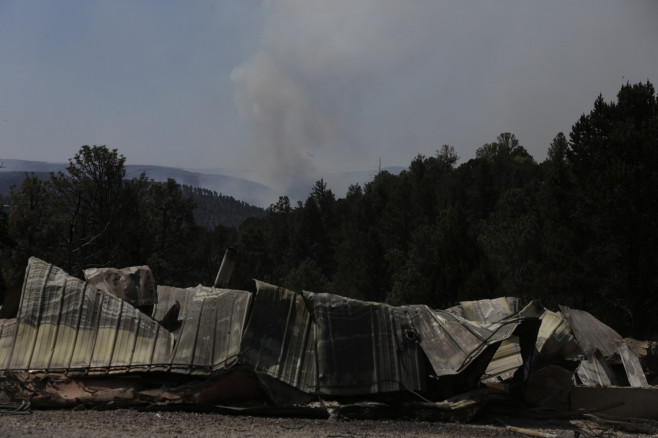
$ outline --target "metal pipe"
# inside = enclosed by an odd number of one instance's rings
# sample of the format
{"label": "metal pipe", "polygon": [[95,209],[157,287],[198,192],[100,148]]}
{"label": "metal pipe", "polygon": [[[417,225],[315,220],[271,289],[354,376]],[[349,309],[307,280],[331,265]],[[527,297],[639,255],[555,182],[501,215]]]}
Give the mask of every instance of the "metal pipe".
{"label": "metal pipe", "polygon": [[237,251],[233,248],[227,248],[221,264],[216,277],[213,287],[226,287],[229,281],[236,262],[237,255]]}

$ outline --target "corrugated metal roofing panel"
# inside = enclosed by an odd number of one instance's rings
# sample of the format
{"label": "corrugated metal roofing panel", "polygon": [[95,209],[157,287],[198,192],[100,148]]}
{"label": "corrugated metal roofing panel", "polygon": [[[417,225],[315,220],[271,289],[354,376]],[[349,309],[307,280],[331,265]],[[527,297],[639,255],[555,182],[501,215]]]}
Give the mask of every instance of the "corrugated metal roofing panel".
{"label": "corrugated metal roofing panel", "polygon": [[6,369],[8,366],[10,358],[9,354],[4,354],[9,352],[14,339],[14,336],[16,328],[16,319],[0,319],[0,370]]}
{"label": "corrugated metal roofing panel", "polygon": [[467,320],[449,312],[441,311],[432,311],[426,306],[416,305],[418,306],[406,306],[415,309],[413,316],[413,323],[420,335],[420,345],[427,356],[437,376],[458,374],[466,367],[489,346],[509,338],[518,325],[520,321],[514,320],[494,324],[486,328],[476,323]]}
{"label": "corrugated metal roofing panel", "polygon": [[91,286],[38,259],[30,259],[18,316],[14,324],[2,322],[0,359],[4,360],[3,369],[111,373],[134,371],[169,371],[207,375],[239,363],[276,380],[278,385],[296,388],[309,394],[360,395],[406,390],[421,391],[427,389],[428,379],[425,367],[428,358],[436,376],[458,375],[488,348],[510,337],[521,320],[509,319],[483,326],[447,312],[433,311],[426,306],[394,306],[351,299],[331,294],[297,293],[257,281],[257,295],[244,291],[199,287],[187,289],[158,288],[158,303],[153,310],[154,317],[161,319],[176,301],[180,304],[181,327],[171,332],[127,302]]}
{"label": "corrugated metal roofing panel", "polygon": [[549,359],[559,357],[572,357],[582,353],[573,335],[567,322],[560,314],[545,310],[540,317],[541,325],[537,337],[536,348],[545,359]]}
{"label": "corrugated metal roofing panel", "polygon": [[204,374],[216,370],[223,369],[232,364],[237,358],[251,300],[252,294],[246,291],[219,289],[198,286],[194,288],[185,289],[171,288],[158,288],[159,299],[165,306],[154,309],[154,315],[163,315],[177,300],[181,306],[179,317],[182,321],[180,329],[176,331],[176,346],[171,364],[172,369]]}
{"label": "corrugated metal roofing panel", "polygon": [[610,366],[599,351],[595,351],[595,353],[587,356],[586,360],[581,360],[576,372],[584,386],[610,386],[618,384],[616,377]]}
{"label": "corrugated metal roofing panel", "polygon": [[568,322],[572,332],[583,352],[587,355],[592,355],[596,350],[600,351],[604,358],[609,358],[618,352],[618,346],[623,338],[614,330],[600,321],[588,312],[571,308],[564,306],[560,306],[560,310]]}
{"label": "corrugated metal roofing panel", "polygon": [[126,369],[130,367],[134,353],[134,349],[137,335],[137,327],[139,315],[131,312],[122,312],[120,316],[117,332],[114,351],[113,350],[111,362],[115,370],[119,367]]}
{"label": "corrugated metal roofing panel", "polygon": [[519,312],[519,299],[515,297],[500,297],[493,299],[486,299],[474,301],[466,301],[460,302],[464,318],[474,322],[485,323],[494,323]]}
{"label": "corrugated metal roofing panel", "polygon": [[225,368],[237,359],[240,352],[242,336],[244,331],[253,294],[242,291],[228,291],[222,296],[212,298],[217,301],[216,316],[214,322],[215,333],[213,341],[213,355],[211,358],[213,369]]}
{"label": "corrugated metal roofing panel", "polygon": [[100,316],[99,320],[99,325],[95,333],[95,340],[90,365],[91,369],[107,368],[109,369],[111,365],[112,353],[116,347],[115,343],[119,325],[122,307],[124,301],[121,299],[114,299],[109,293],[102,293],[99,305],[99,310]]}
{"label": "corrugated metal roofing panel", "polygon": [[187,305],[185,314],[179,316],[182,320],[182,324],[175,342],[174,352],[171,361],[171,369],[189,370],[192,363],[196,346],[196,340],[200,321],[199,317],[204,300],[198,298],[196,299],[192,298]]}
{"label": "corrugated metal roofing panel", "polygon": [[[458,374],[487,348],[510,337],[520,321],[506,321],[486,327],[445,312],[434,312],[426,306],[411,306],[393,307],[385,304],[360,301],[331,294],[297,293],[257,281],[257,289],[242,345],[241,363],[306,392],[319,394],[348,395],[388,392],[408,389],[417,391],[426,389],[426,377],[422,352],[428,357],[437,376]],[[279,319],[270,318],[272,314],[285,316]]]}
{"label": "corrugated metal roofing panel", "polygon": [[311,309],[317,329],[318,381],[318,393],[347,395],[396,391],[407,389],[418,391],[425,389],[425,381],[417,334],[409,316],[410,308],[396,308],[385,304],[366,302],[341,297],[336,295],[303,293]]}
{"label": "corrugated metal roofing panel", "polygon": [[[250,292],[198,287],[190,290],[170,288],[165,290],[162,306],[154,310],[154,314],[165,313],[169,303],[181,300],[183,325],[174,335],[127,302],[108,293],[91,287],[86,283],[69,276],[62,270],[37,259],[31,259],[27,269],[21,306],[13,325],[3,322],[2,351],[3,369],[24,370],[77,371],[95,373],[110,373],[142,370],[192,372],[204,374],[230,366],[237,357],[251,297]],[[4,326],[16,328],[11,334],[4,330]]]}
{"label": "corrugated metal roofing panel", "polygon": [[49,368],[56,366],[61,366],[64,370],[70,366],[73,352],[75,347],[82,307],[85,300],[80,298],[87,292],[83,291],[79,291],[71,292],[70,285],[62,289],[60,317],[57,334],[57,338],[55,342],[58,347],[55,349]]}
{"label": "corrugated metal roofing panel", "polygon": [[143,306],[157,303],[157,297],[155,283],[151,270],[148,266],[133,266],[120,269],[106,267],[104,268],[90,268],[83,271],[84,277],[89,284],[124,300],[134,306]]}
{"label": "corrugated metal roofing panel", "polygon": [[628,345],[625,343],[621,343],[619,347],[621,359],[627,375],[631,387],[649,387],[649,385],[641,365],[638,358]]}
{"label": "corrugated metal roofing panel", "polygon": [[523,365],[523,359],[521,353],[520,338],[514,335],[502,342],[496,351],[485,371],[482,380],[485,380],[489,378],[498,377],[503,380],[511,378],[516,370]]}
{"label": "corrugated metal roofing panel", "polygon": [[301,294],[297,293],[256,280],[257,291],[254,297],[248,322],[242,340],[240,362],[296,388],[309,392],[316,392],[317,383],[315,344],[315,332],[310,313]]}
{"label": "corrugated metal roofing panel", "polygon": [[152,316],[156,321],[161,321],[172,306],[177,302],[180,304],[179,316],[180,320],[182,314],[186,311],[187,301],[193,294],[191,290],[169,286],[158,285],[157,290],[158,302],[153,306]]}
{"label": "corrugated metal roofing panel", "polygon": [[147,355],[138,355],[137,361],[133,355],[140,339],[139,347],[149,351],[160,350],[157,358],[170,357],[173,344],[173,336],[161,328],[156,321],[144,316],[136,309],[122,300],[109,294],[90,287],[85,283],[68,275],[62,270],[33,257],[28,264],[21,302],[15,323],[16,329],[11,337],[2,336],[2,353],[0,357],[7,358],[3,368],[10,370],[31,370],[104,372],[129,369],[147,369],[151,363],[143,360]]}

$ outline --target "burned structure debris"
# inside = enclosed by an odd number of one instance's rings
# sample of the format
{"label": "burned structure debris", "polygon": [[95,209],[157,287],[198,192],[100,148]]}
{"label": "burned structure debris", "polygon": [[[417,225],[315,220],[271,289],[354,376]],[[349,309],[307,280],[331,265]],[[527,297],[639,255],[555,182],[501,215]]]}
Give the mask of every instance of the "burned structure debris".
{"label": "burned structure debris", "polygon": [[511,297],[461,303],[450,309],[438,310],[422,305],[394,306],[351,299],[332,294],[293,291],[256,281],[256,292],[200,286],[185,289],[157,285],[148,267],[87,270],[85,282],[44,261],[32,257],[28,264],[17,314],[0,320],[0,399],[13,402],[30,401],[34,407],[121,406],[181,407],[246,412],[292,412],[323,416],[372,408],[388,415],[420,416],[471,415],[492,400],[508,400],[564,413],[596,412],[614,416],[658,419],[658,391],[650,385],[655,376],[655,343],[625,339],[587,312],[563,307],[554,313],[534,301],[521,308],[519,300]]}

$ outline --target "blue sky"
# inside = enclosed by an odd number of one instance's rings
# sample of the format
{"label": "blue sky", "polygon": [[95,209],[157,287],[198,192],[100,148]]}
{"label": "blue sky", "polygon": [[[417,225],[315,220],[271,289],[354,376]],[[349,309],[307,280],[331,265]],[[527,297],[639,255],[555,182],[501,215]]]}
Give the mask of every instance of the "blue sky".
{"label": "blue sky", "polygon": [[247,176],[283,189],[302,180],[315,180],[330,172],[376,168],[381,157],[382,165],[407,166],[416,154],[432,155],[443,143],[453,145],[464,161],[475,156],[475,150],[506,130],[514,133],[538,161],[544,160],[551,139],[560,131],[567,133],[580,114],[590,111],[598,93],[612,101],[623,82],[658,81],[658,1],[570,1],[488,1],[356,0],[306,1],[192,0],[186,1],[0,0],[0,158],[66,162],[84,144],[108,145],[126,156],[129,164],[149,164],[191,168],[241,169]]}

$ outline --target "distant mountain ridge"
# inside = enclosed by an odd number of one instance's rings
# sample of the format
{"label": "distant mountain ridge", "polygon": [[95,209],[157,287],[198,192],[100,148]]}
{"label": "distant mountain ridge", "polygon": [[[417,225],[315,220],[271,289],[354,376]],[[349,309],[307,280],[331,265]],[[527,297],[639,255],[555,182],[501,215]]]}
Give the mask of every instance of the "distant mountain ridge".
{"label": "distant mountain ridge", "polygon": [[[191,170],[153,165],[126,165],[126,176],[131,179],[145,173],[149,179],[160,182],[165,181],[169,178],[175,179],[179,184],[206,189],[244,202],[251,205],[266,208],[284,194],[288,196],[292,202],[305,200],[312,188],[314,181],[299,184],[289,189],[287,193],[280,193],[268,186],[235,175],[242,173],[249,175],[249,171],[244,171],[224,169],[205,169]],[[26,172],[33,173],[41,178],[48,178],[50,172],[64,171],[69,163],[57,163],[10,159],[4,159],[4,168],[0,169],[0,195],[8,195],[13,184],[19,185],[23,181]],[[329,189],[338,197],[343,197],[351,184],[359,184],[363,186],[373,179],[379,170],[333,172],[318,176],[315,180],[324,179]],[[390,166],[381,169],[397,175],[406,168],[398,166]]]}
{"label": "distant mountain ridge", "polygon": [[[276,199],[272,189],[264,185],[241,178],[219,174],[209,174],[168,167],[151,165],[125,165],[126,177],[130,179],[138,177],[144,172],[149,179],[160,182],[166,181],[169,177],[176,180],[178,184],[204,188],[245,202],[252,205],[262,206],[264,201],[270,199]],[[4,160],[4,168],[0,170],[0,194],[5,195],[9,194],[11,185],[21,183],[26,173],[33,173],[41,178],[47,178],[50,172],[64,171],[69,163],[55,163],[8,159]]]}

